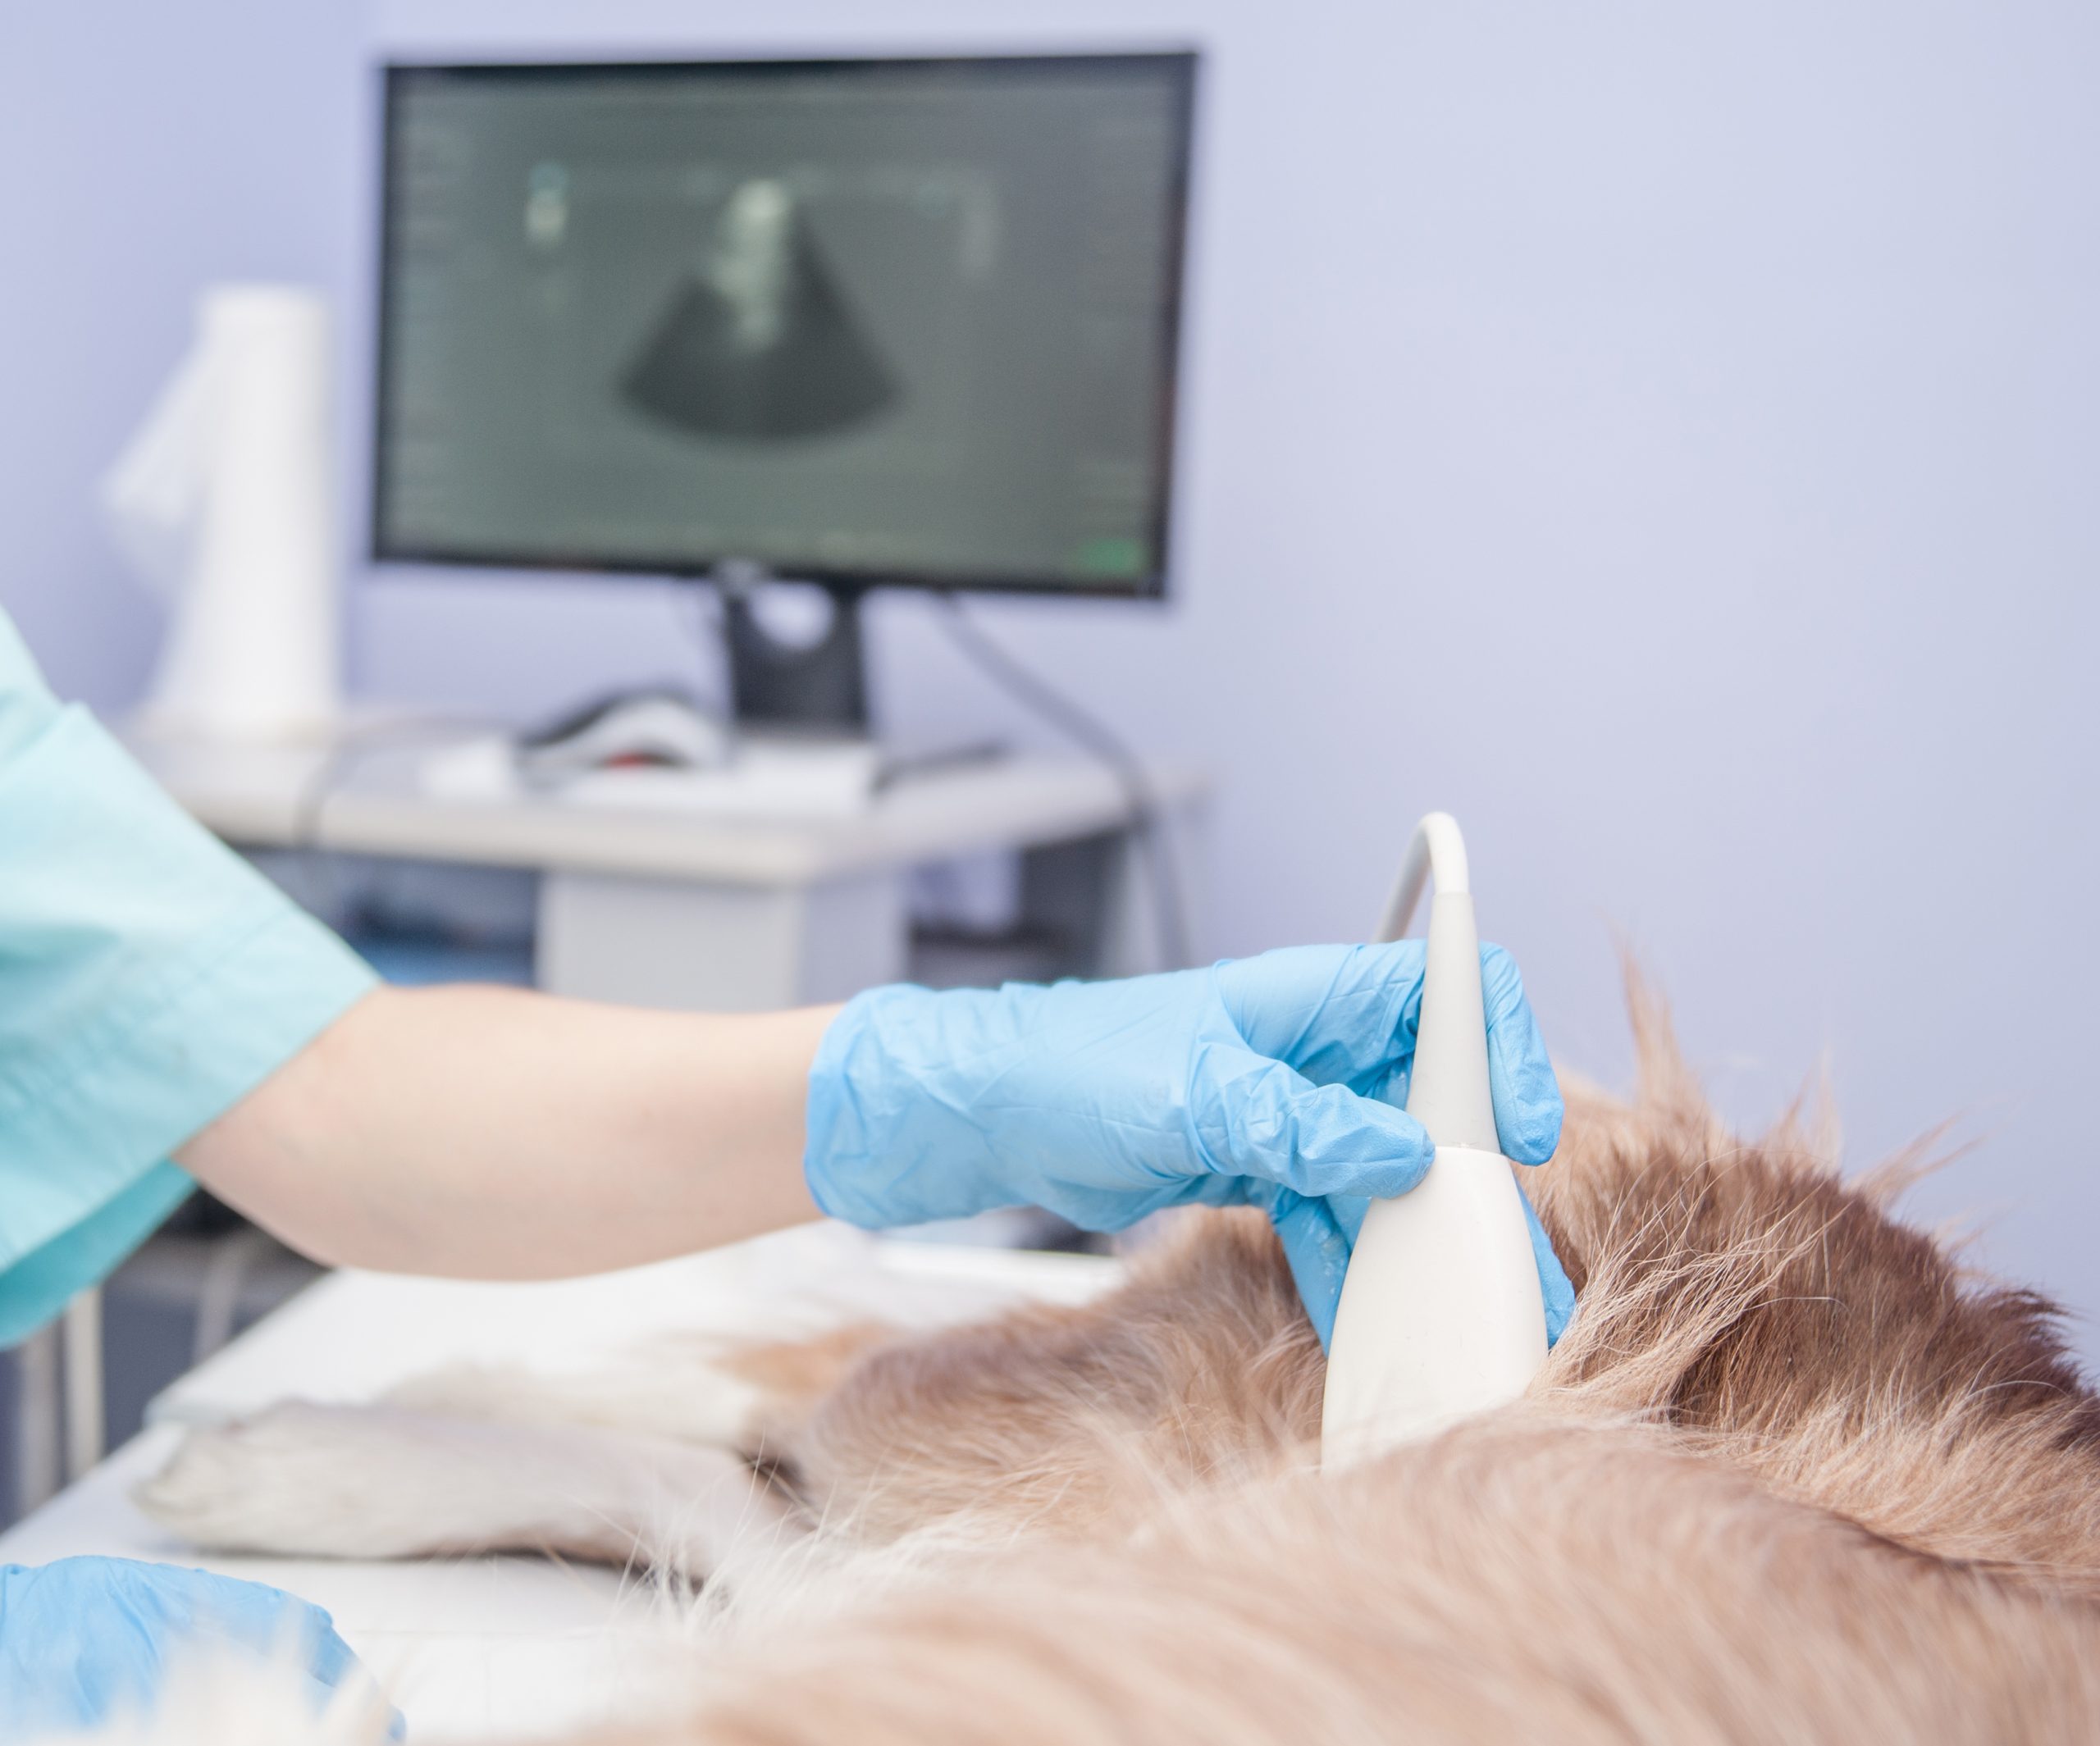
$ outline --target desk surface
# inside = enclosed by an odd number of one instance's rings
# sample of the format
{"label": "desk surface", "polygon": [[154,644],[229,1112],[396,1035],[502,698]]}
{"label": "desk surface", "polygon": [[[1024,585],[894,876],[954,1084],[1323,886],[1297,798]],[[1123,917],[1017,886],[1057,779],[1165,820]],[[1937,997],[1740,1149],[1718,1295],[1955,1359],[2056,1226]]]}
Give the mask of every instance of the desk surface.
{"label": "desk surface", "polygon": [[591,1721],[646,1691],[653,1657],[636,1657],[632,1630],[655,1603],[645,1589],[610,1571],[523,1558],[465,1558],[416,1564],[203,1556],[158,1529],[129,1502],[130,1489],[166,1461],[185,1424],[214,1420],[288,1397],[354,1401],[446,1364],[526,1362],[559,1370],[670,1329],[771,1333],[874,1313],[911,1324],[935,1324],[1028,1299],[1081,1302],[1114,1282],[1118,1267],[1109,1260],[880,1240],[828,1224],[788,1231],[711,1253],[614,1274],[541,1284],[479,1284],[345,1273],[331,1275],[175,1385],[156,1402],[147,1431],[0,1539],[0,1562],[40,1562],[81,1552],[183,1562],[274,1584],[326,1607],[352,1647],[390,1687],[417,1741],[553,1733]]}
{"label": "desk surface", "polygon": [[[438,741],[399,745],[375,734],[372,742],[348,741],[340,749],[230,745],[177,740],[135,740],[134,750],[185,807],[220,836],[249,847],[311,846],[387,856],[766,885],[795,885],[975,852],[1071,841],[1131,823],[1129,796],[1099,764],[1074,758],[1025,754],[925,772],[900,781],[856,812],[802,818],[733,817],[658,805],[624,807],[536,795],[444,799],[422,791],[417,771]],[[1161,800],[1180,805],[1199,797],[1205,785],[1190,772],[1166,769],[1153,778]]]}

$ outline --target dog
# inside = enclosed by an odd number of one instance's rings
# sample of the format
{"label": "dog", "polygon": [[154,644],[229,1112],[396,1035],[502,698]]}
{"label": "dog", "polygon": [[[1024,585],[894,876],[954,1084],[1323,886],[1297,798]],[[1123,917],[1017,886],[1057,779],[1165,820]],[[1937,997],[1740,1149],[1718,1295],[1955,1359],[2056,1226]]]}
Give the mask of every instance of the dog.
{"label": "dog", "polygon": [[2042,1297],[1970,1279],[1943,1243],[1894,1217],[1891,1201],[1929,1161],[1922,1151],[1847,1181],[1815,1124],[1797,1112],[1749,1142],[1718,1121],[1671,1038],[1665,1010],[1637,982],[1630,992],[1640,1066],[1629,1100],[1573,1083],[1559,1153],[1522,1178],[1579,1292],[1580,1311],[1522,1400],[1335,1475],[1316,1465],[1324,1360],[1273,1235],[1258,1214],[1198,1211],[1103,1299],[924,1334],[856,1324],[809,1339],[655,1355],[642,1388],[606,1379],[578,1388],[486,1374],[434,1379],[369,1409],[288,1406],[190,1438],[140,1500],[165,1525],[222,1549],[371,1557],[526,1548],[656,1569],[733,1613],[741,1589],[765,1616],[660,1720],[598,1736],[600,1746],[932,1746],[1100,1741],[1239,1745],[1536,1738],[1591,1743],[2100,1739],[2100,1402],[2078,1375]]}

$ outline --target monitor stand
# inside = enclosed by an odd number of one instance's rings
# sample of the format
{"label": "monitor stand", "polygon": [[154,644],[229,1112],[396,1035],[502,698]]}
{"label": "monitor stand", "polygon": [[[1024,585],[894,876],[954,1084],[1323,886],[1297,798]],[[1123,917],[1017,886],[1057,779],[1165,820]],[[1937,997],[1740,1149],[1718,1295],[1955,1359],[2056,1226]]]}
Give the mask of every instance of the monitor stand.
{"label": "monitor stand", "polygon": [[[788,641],[767,628],[753,604],[756,590],[771,577],[755,567],[718,569],[712,578],[720,592],[733,726],[738,733],[771,743],[776,751],[792,750],[792,742],[805,742],[813,752],[876,752],[869,706],[861,609],[865,587],[829,586],[830,618],[822,635],[812,641]],[[871,768],[879,789],[902,779],[1002,759],[1007,754],[1002,739],[988,737],[917,747],[881,746]]]}
{"label": "monitor stand", "polygon": [[870,730],[860,608],[864,589],[832,589],[830,623],[815,641],[801,645],[780,639],[766,628],[754,608],[753,594],[765,578],[753,573],[718,574],[733,718],[740,728],[786,736],[865,740]]}

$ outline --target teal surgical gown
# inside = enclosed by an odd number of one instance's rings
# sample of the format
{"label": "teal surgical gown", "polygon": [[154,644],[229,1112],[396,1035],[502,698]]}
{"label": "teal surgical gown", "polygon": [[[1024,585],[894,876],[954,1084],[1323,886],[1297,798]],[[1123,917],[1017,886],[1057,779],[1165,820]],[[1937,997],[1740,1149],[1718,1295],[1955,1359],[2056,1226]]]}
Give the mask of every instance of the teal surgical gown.
{"label": "teal surgical gown", "polygon": [[176,1206],[193,1185],[167,1156],[296,1052],[372,984],[373,974],[341,941],[182,812],[84,710],[56,701],[5,612],[0,612],[0,1345],[12,1344],[57,1312],[73,1293],[100,1280]]}

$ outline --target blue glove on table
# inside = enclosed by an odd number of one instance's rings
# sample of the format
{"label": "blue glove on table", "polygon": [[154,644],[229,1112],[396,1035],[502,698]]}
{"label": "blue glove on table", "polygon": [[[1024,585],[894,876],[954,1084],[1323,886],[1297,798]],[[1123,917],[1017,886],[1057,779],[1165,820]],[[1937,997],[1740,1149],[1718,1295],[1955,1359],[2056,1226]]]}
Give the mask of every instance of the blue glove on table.
{"label": "blue glove on table", "polygon": [[158,1698],[169,1657],[233,1649],[283,1663],[300,1673],[311,1688],[317,1712],[358,1664],[324,1612],[273,1588],[189,1569],[112,1558],[78,1557],[39,1566],[0,1566],[0,1740],[90,1728],[113,1716],[148,1714]]}
{"label": "blue glove on table", "polygon": [[[1089,1230],[1117,1230],[1166,1206],[1253,1205],[1266,1210],[1280,1233],[1299,1288],[1324,1345],[1367,1198],[1393,1197],[1416,1186],[1434,1156],[1427,1134],[1403,1109],[1420,1005],[1426,949],[1419,940],[1382,945],[1294,947],[1201,969],[1117,981],[938,992],[906,985],[872,989],[848,1003],[827,1031],[810,1072],[805,1169],[813,1197],[825,1212],[869,1228],[914,1223],[1018,1205],[1041,1206]],[[1493,1101],[1503,1150],[1521,1163],[1544,1163],[1558,1143],[1563,1101],[1512,959],[1498,947],[1482,949]],[[1531,1224],[1554,1338],[1573,1309],[1572,1289],[1534,1216]]]}

